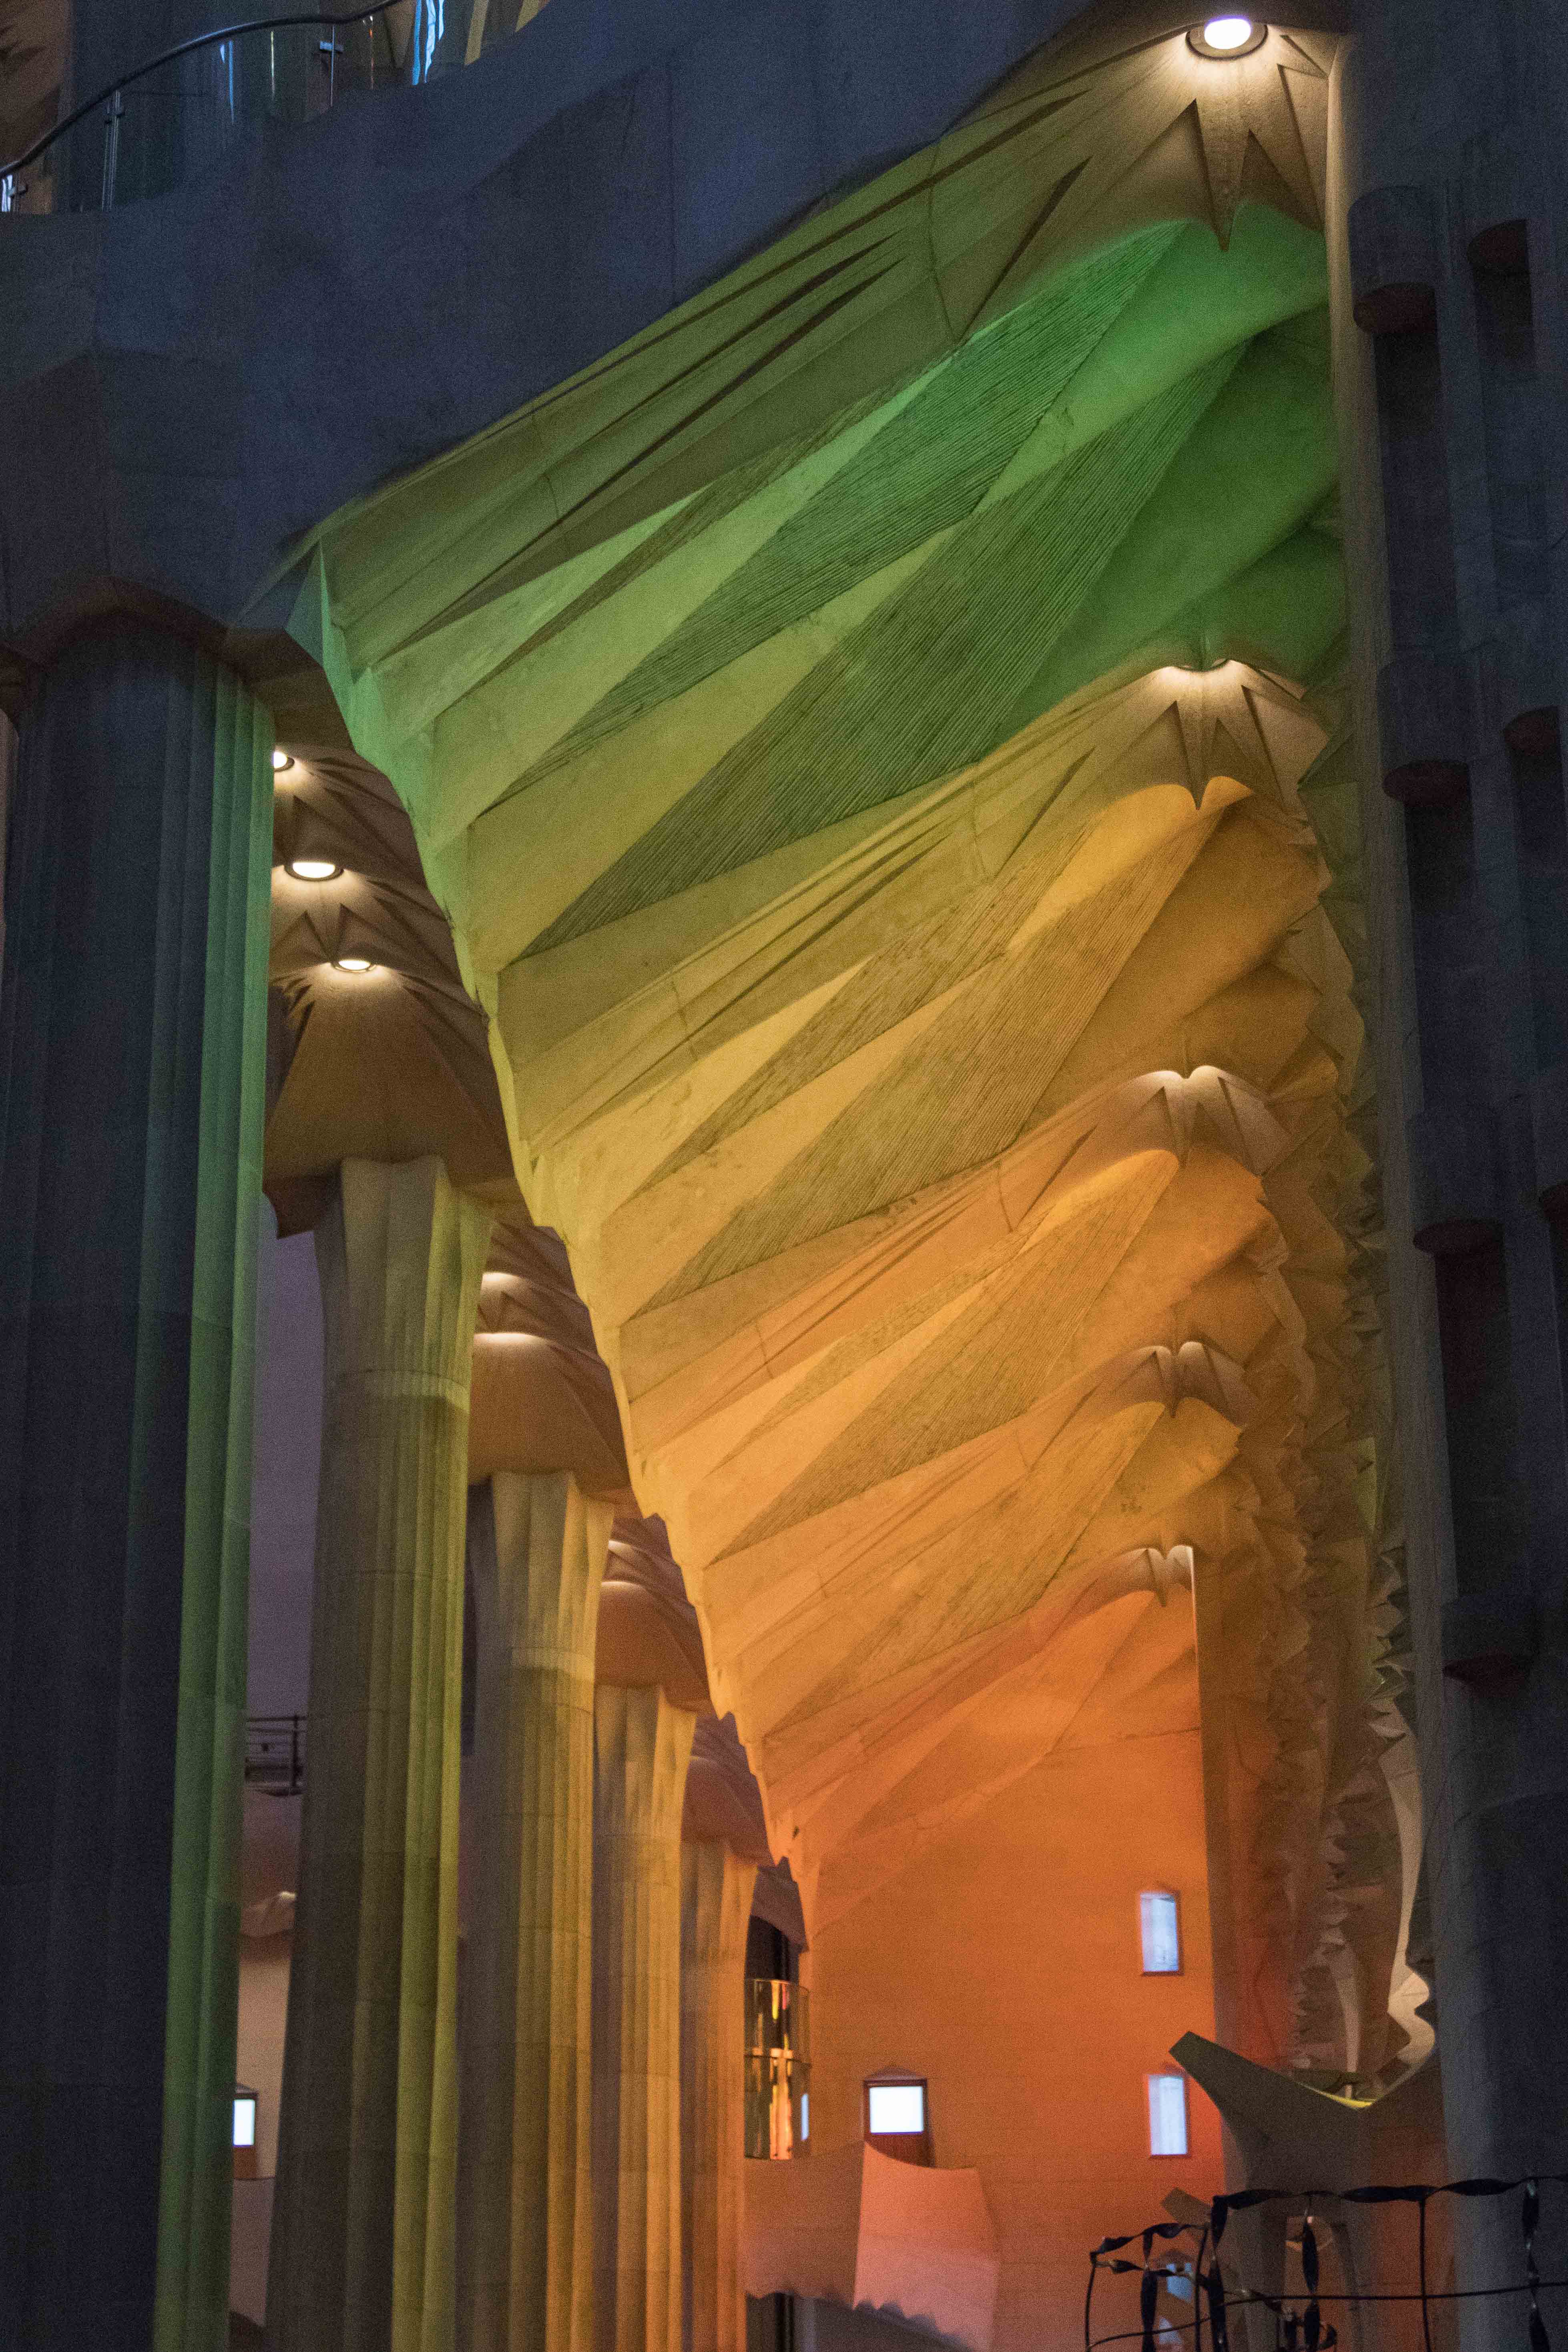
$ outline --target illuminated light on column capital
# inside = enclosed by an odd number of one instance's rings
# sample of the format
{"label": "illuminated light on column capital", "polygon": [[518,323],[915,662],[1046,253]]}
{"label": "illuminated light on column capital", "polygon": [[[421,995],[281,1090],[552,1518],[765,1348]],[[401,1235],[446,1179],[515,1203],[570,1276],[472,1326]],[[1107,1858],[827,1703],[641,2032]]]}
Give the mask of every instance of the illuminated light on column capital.
{"label": "illuminated light on column capital", "polygon": [[1261,46],[1267,37],[1268,26],[1240,15],[1220,15],[1205,21],[1201,26],[1194,26],[1187,36],[1190,47],[1201,57],[1220,61],[1244,57]]}

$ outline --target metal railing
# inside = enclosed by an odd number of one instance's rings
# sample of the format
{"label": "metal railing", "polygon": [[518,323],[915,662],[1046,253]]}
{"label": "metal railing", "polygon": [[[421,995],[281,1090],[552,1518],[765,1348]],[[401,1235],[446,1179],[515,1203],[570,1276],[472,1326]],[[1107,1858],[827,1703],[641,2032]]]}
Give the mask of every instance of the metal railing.
{"label": "metal railing", "polygon": [[[1522,2352],[1552,2352],[1540,2298],[1568,2287],[1568,2276],[1542,2277],[1536,2255],[1543,2186],[1568,2190],[1568,2175],[1544,2174],[1520,2179],[1473,2178],[1440,2184],[1416,2183],[1292,2189],[1250,2189],[1215,2196],[1203,2219],[1160,2219],[1135,2231],[1104,2238],[1091,2250],[1083,2315],[1084,2352],[1136,2345],[1141,2352],[1233,2352],[1271,2338],[1275,2352],[1333,2352],[1343,2338],[1328,2315],[1331,2308],[1354,2322],[1376,2310],[1385,2322],[1401,2311],[1420,2325],[1405,2331],[1412,2351],[1434,2352],[1435,2314],[1470,2300],[1511,2299],[1509,2328]],[[1435,2285],[1430,2277],[1428,2210],[1436,2200],[1510,2200],[1518,2197],[1519,2272],[1513,2278],[1463,2289]],[[1325,2285],[1319,2231],[1332,2242],[1346,2231],[1347,2216],[1374,2205],[1415,2210],[1415,2286],[1393,2289],[1358,2285],[1359,2268],[1340,2255]],[[1285,2245],[1297,2254],[1300,2284],[1247,2280],[1221,2249],[1231,2216],[1258,2206],[1282,2207],[1300,2221]],[[1134,2323],[1095,2333],[1095,2288],[1107,2273],[1137,2279],[1137,2311],[1124,2315]],[[1233,2313],[1262,2315],[1263,2328],[1231,2329]],[[1563,2200],[1558,2200],[1553,2246],[1563,2243]]]}
{"label": "metal railing", "polygon": [[[467,58],[476,0],[372,0],[372,5],[340,15],[316,11],[248,20],[193,37],[147,60],[77,108],[17,157],[0,165],[0,214],[96,210],[167,192],[202,167],[217,161],[241,133],[268,120],[302,123],[325,111],[346,93],[414,84]],[[387,16],[412,9],[407,45],[399,58]]]}
{"label": "metal railing", "polygon": [[296,1795],[302,1788],[306,1742],[307,1717],[300,1715],[275,1717],[247,1717],[245,1755],[245,1778],[247,1784],[277,1795]]}

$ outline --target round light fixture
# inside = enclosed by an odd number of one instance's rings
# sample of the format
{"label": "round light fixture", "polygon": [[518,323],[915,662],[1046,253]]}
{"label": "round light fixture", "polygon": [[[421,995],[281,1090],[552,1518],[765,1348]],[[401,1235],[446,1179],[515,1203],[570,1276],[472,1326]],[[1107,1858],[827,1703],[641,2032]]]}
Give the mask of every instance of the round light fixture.
{"label": "round light fixture", "polygon": [[291,768],[294,764],[293,758],[285,751],[276,747],[271,753],[271,763],[274,773],[280,773]]}
{"label": "round light fixture", "polygon": [[1210,59],[1227,60],[1245,56],[1261,46],[1267,36],[1267,26],[1240,15],[1223,15],[1207,19],[1200,27],[1194,27],[1187,35],[1189,46],[1199,55]]}
{"label": "round light fixture", "polygon": [[350,954],[339,956],[333,960],[335,969],[352,974],[362,975],[372,971],[375,967],[370,959],[362,956]]}
{"label": "round light fixture", "polygon": [[300,857],[286,861],[286,870],[292,877],[307,882],[321,883],[338,877],[343,870],[340,864],[322,858]]}

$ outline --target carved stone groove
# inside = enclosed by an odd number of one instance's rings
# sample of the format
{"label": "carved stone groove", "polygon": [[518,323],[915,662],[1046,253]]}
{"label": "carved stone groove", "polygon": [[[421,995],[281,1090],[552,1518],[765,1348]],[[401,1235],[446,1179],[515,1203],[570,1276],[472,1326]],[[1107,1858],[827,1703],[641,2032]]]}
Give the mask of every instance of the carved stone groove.
{"label": "carved stone groove", "polygon": [[1352,205],[1348,215],[1353,315],[1357,325],[1373,335],[1406,332],[1432,325],[1436,315],[1436,259],[1429,199],[1423,189],[1414,186],[1389,186],[1370,191]]}

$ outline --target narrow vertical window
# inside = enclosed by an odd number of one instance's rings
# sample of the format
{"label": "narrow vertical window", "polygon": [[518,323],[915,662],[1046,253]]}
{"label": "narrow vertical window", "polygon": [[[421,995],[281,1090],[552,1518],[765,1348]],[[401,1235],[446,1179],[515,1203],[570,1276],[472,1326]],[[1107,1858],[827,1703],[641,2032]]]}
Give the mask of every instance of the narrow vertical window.
{"label": "narrow vertical window", "polygon": [[258,2097],[256,2092],[242,2084],[237,2084],[233,2103],[232,2138],[232,2177],[238,2181],[258,2178],[258,2154],[257,2145]]}
{"label": "narrow vertical window", "polygon": [[916,2083],[897,2084],[873,2084],[868,2086],[868,2127],[872,2136],[921,2134],[925,2127],[925,2086]]}
{"label": "narrow vertical window", "polygon": [[884,2155],[918,2165],[930,2166],[934,2162],[927,2083],[923,2077],[890,2068],[865,2081],[864,2129],[868,2143]]}
{"label": "narrow vertical window", "polygon": [[1185,2156],[1188,2152],[1188,2128],[1185,2077],[1178,2074],[1156,2074],[1147,2076],[1150,2152],[1152,2156]]}
{"label": "narrow vertical window", "polygon": [[1141,1893],[1139,1899],[1142,1971],[1146,1974],[1177,1974],[1182,1969],[1178,1897],[1173,1893],[1151,1889]]}

